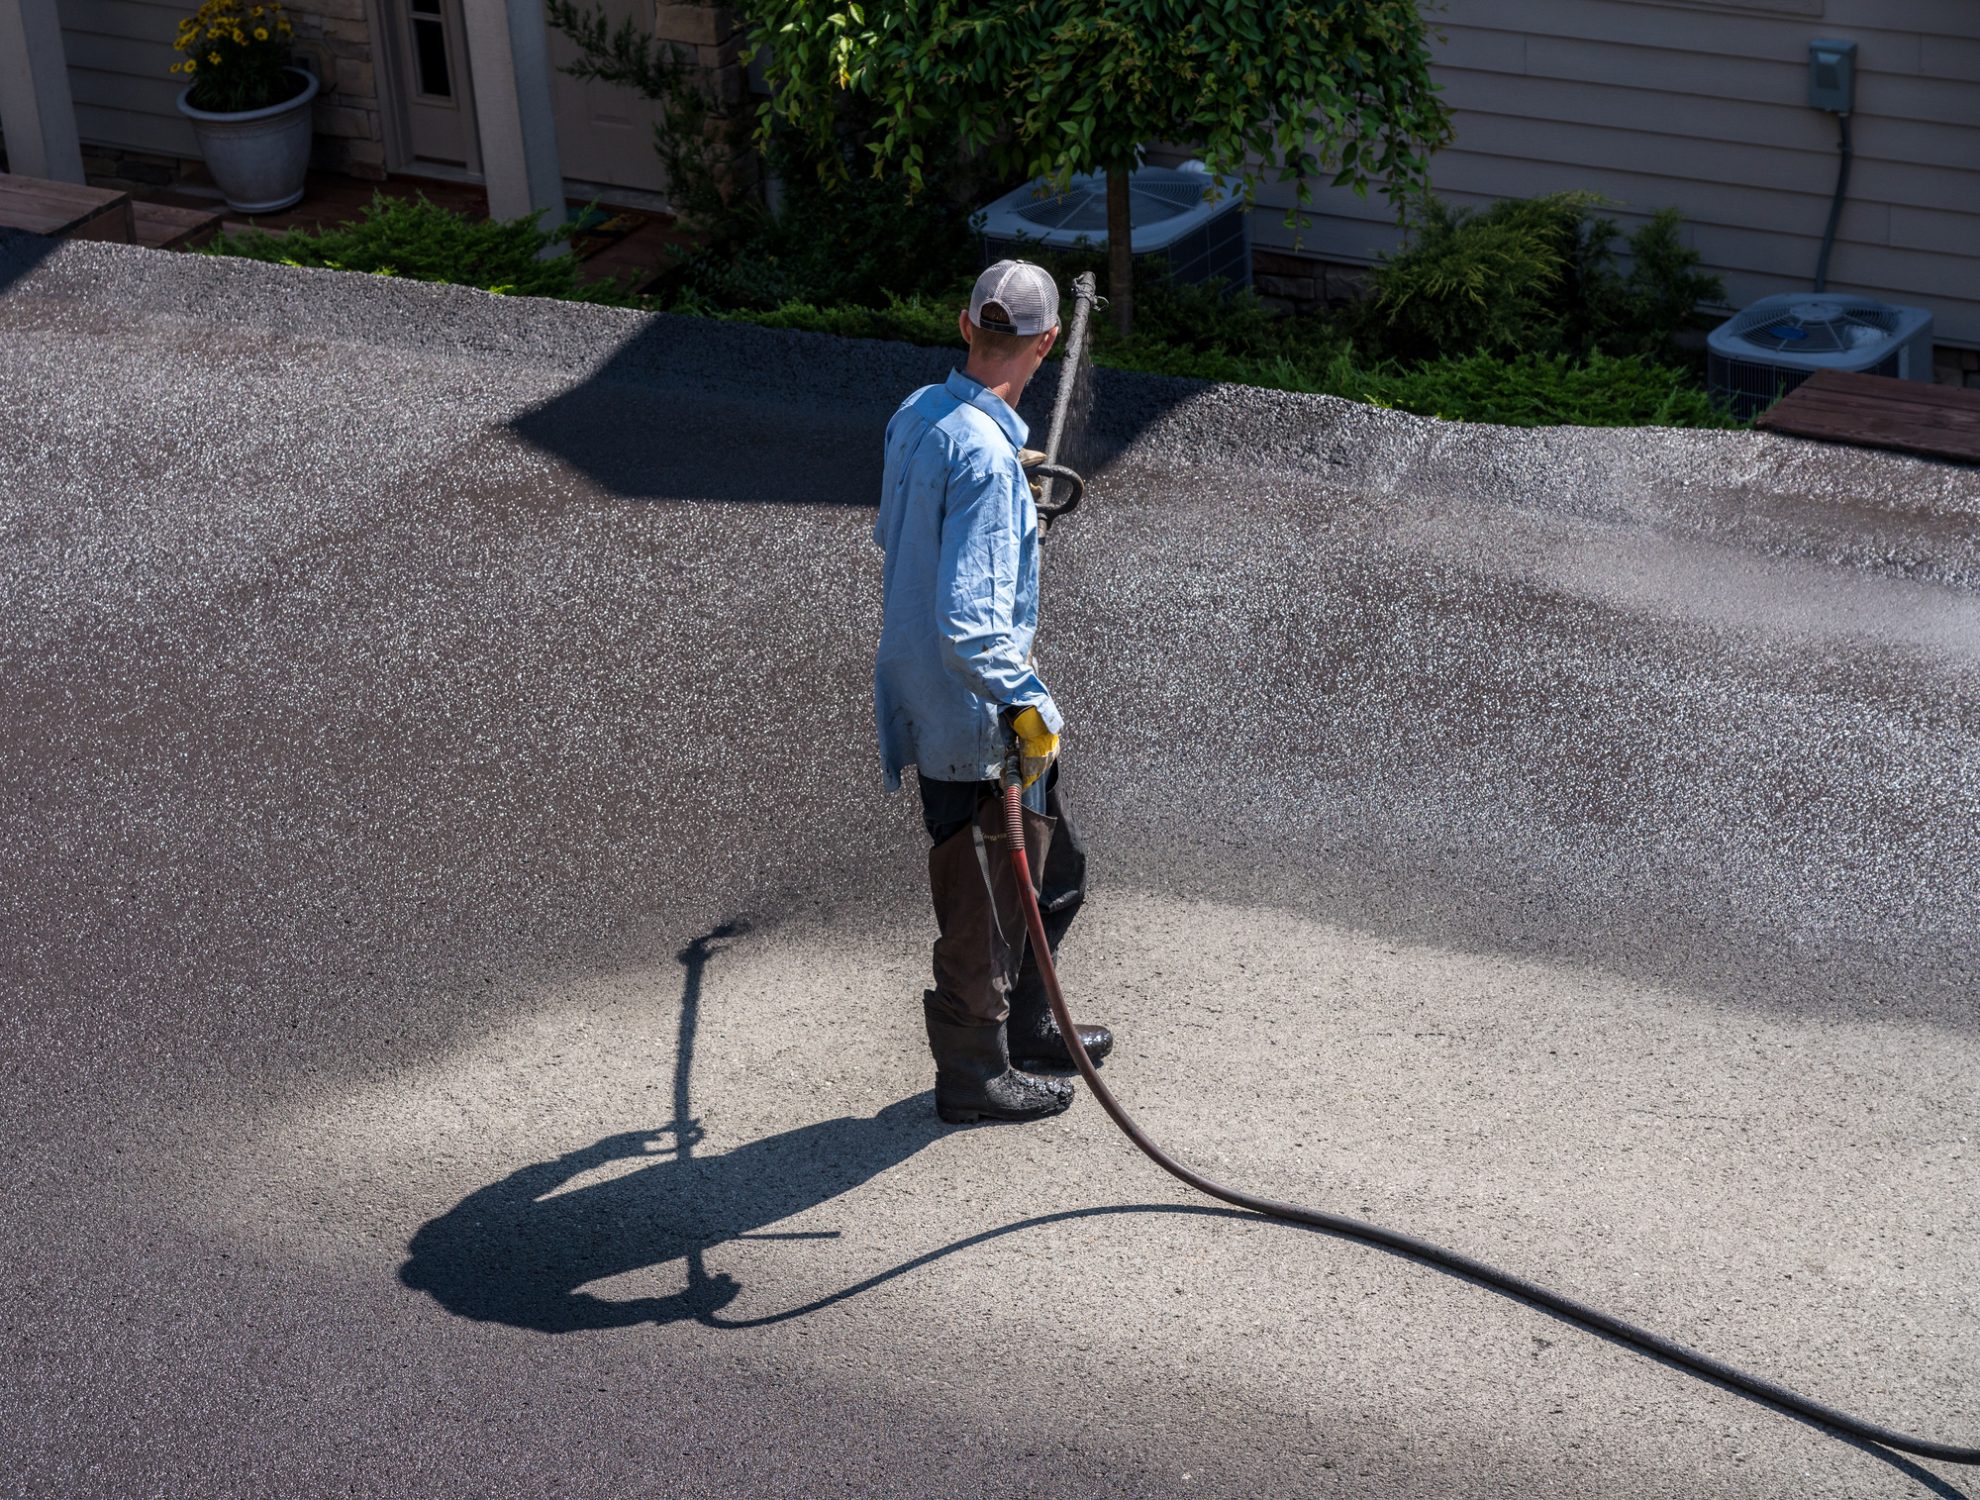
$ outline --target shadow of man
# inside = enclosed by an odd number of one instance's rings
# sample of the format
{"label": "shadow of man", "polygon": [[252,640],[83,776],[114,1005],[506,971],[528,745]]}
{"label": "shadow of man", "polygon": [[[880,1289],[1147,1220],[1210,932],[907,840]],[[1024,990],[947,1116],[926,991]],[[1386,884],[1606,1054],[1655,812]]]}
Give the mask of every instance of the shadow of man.
{"label": "shadow of man", "polygon": [[[692,1127],[656,1161],[601,1181],[558,1191],[587,1171],[654,1152],[657,1132],[625,1132],[527,1168],[472,1193],[415,1232],[399,1277],[456,1315],[554,1334],[707,1318],[734,1299],[741,1286],[727,1275],[706,1273],[702,1252],[827,1202],[912,1156],[942,1131],[926,1093],[890,1105],[871,1118],[841,1117],[770,1136],[715,1156],[688,1155]],[[580,1290],[589,1282],[682,1260],[688,1286],[673,1295],[612,1300]]]}

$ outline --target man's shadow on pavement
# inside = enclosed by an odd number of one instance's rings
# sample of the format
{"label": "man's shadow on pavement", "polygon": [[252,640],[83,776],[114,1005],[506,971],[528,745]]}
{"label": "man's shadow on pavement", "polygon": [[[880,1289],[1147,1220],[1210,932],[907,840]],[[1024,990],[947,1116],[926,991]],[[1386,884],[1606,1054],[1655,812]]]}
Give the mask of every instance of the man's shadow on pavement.
{"label": "man's shadow on pavement", "polygon": [[[718,1156],[695,1157],[702,1131],[691,1109],[690,1086],[705,965],[745,924],[731,921],[692,941],[677,956],[685,971],[676,1055],[672,1123],[656,1130],[621,1132],[548,1162],[533,1164],[473,1193],[414,1233],[399,1279],[461,1316],[554,1333],[686,1320],[708,1321],[741,1291],[732,1277],[707,1272],[704,1251],[831,1200],[913,1155],[943,1132],[927,1093],[889,1105],[870,1118],[843,1116],[757,1140]],[[670,1296],[612,1300],[579,1290],[588,1283],[681,1260],[687,1287]],[[557,1191],[581,1175],[614,1162],[645,1158],[659,1152],[651,1163],[569,1191]],[[804,1239],[834,1237],[835,1231],[751,1237]]]}
{"label": "man's shadow on pavement", "polygon": [[[706,961],[745,926],[730,922],[693,941],[677,955],[685,970],[674,1081],[674,1121],[659,1131],[628,1131],[519,1171],[474,1193],[415,1232],[399,1279],[460,1316],[553,1333],[686,1321],[737,1330],[809,1316],[943,1258],[1006,1236],[1062,1222],[1127,1214],[1254,1219],[1245,1211],[1202,1203],[1133,1203],[1062,1210],[992,1227],[937,1247],[799,1306],[740,1320],[720,1316],[742,1289],[732,1277],[707,1270],[703,1254],[710,1246],[743,1238],[804,1240],[837,1237],[835,1230],[760,1234],[753,1231],[832,1200],[908,1158],[944,1132],[927,1092],[889,1105],[870,1118],[843,1116],[754,1141],[716,1157],[694,1157],[701,1135],[688,1095]],[[686,1288],[669,1296],[611,1300],[580,1291],[587,1283],[681,1260]],[[1903,1454],[1789,1411],[1791,1418],[1876,1458],[1945,1500],[1964,1500],[1964,1492]],[[663,1151],[651,1164],[566,1192],[556,1191],[580,1175],[610,1163],[645,1157]],[[1519,1302],[1525,1298],[1459,1270],[1401,1249],[1401,1257]],[[1597,1332],[1594,1336],[1644,1354],[1655,1363],[1684,1369],[1656,1353]]]}
{"label": "man's shadow on pavement", "polygon": [[[703,1251],[829,1201],[911,1156],[941,1132],[927,1094],[892,1104],[874,1116],[831,1119],[754,1141],[719,1156],[690,1156],[692,1128],[666,1154],[624,1174],[562,1193],[555,1190],[580,1174],[612,1162],[648,1156],[655,1133],[638,1131],[615,1135],[551,1161],[530,1165],[474,1193],[415,1233],[399,1278],[459,1316],[556,1333],[709,1318],[737,1296],[740,1284],[703,1266]],[[681,1260],[688,1285],[673,1295],[612,1301],[578,1290],[592,1281]],[[789,1238],[830,1238],[830,1232]]]}

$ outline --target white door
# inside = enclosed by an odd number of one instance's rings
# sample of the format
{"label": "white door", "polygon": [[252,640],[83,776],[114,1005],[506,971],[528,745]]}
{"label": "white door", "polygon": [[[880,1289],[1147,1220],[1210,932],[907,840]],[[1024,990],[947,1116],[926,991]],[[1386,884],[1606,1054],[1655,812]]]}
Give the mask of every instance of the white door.
{"label": "white door", "polygon": [[[666,185],[653,144],[653,127],[660,114],[658,107],[623,85],[578,80],[561,70],[579,57],[575,45],[560,31],[551,27],[549,35],[555,127],[563,176],[581,182],[663,194]],[[614,28],[628,18],[636,18],[643,27],[650,28],[655,11],[653,0],[605,0],[604,8]]]}
{"label": "white door", "polygon": [[381,17],[388,31],[386,57],[375,60],[386,65],[386,80],[408,169],[431,165],[479,176],[481,166],[459,0],[382,0]]}

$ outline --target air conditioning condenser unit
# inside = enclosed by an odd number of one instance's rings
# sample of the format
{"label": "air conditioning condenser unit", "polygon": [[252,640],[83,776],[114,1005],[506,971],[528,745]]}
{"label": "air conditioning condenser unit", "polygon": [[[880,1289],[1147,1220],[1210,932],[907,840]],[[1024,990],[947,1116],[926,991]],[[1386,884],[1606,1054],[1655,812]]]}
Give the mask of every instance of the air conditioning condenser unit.
{"label": "air conditioning condenser unit", "polygon": [[1742,420],[1752,420],[1819,369],[1835,369],[1930,382],[1932,375],[1932,316],[1926,309],[1887,304],[1863,297],[1834,293],[1795,292],[1764,297],[1732,316],[1708,335],[1708,388]]}

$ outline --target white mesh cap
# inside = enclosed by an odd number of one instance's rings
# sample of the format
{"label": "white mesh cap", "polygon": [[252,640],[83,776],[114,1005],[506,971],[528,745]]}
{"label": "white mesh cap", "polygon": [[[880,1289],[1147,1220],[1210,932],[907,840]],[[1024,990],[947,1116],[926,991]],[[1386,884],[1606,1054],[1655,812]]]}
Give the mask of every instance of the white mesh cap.
{"label": "white mesh cap", "polygon": [[[973,289],[968,309],[971,322],[979,328],[1021,335],[1040,334],[1059,325],[1059,292],[1053,279],[1042,267],[1030,262],[1006,259],[993,264],[979,276]],[[1005,319],[983,317],[985,303],[996,303],[1007,315]]]}

